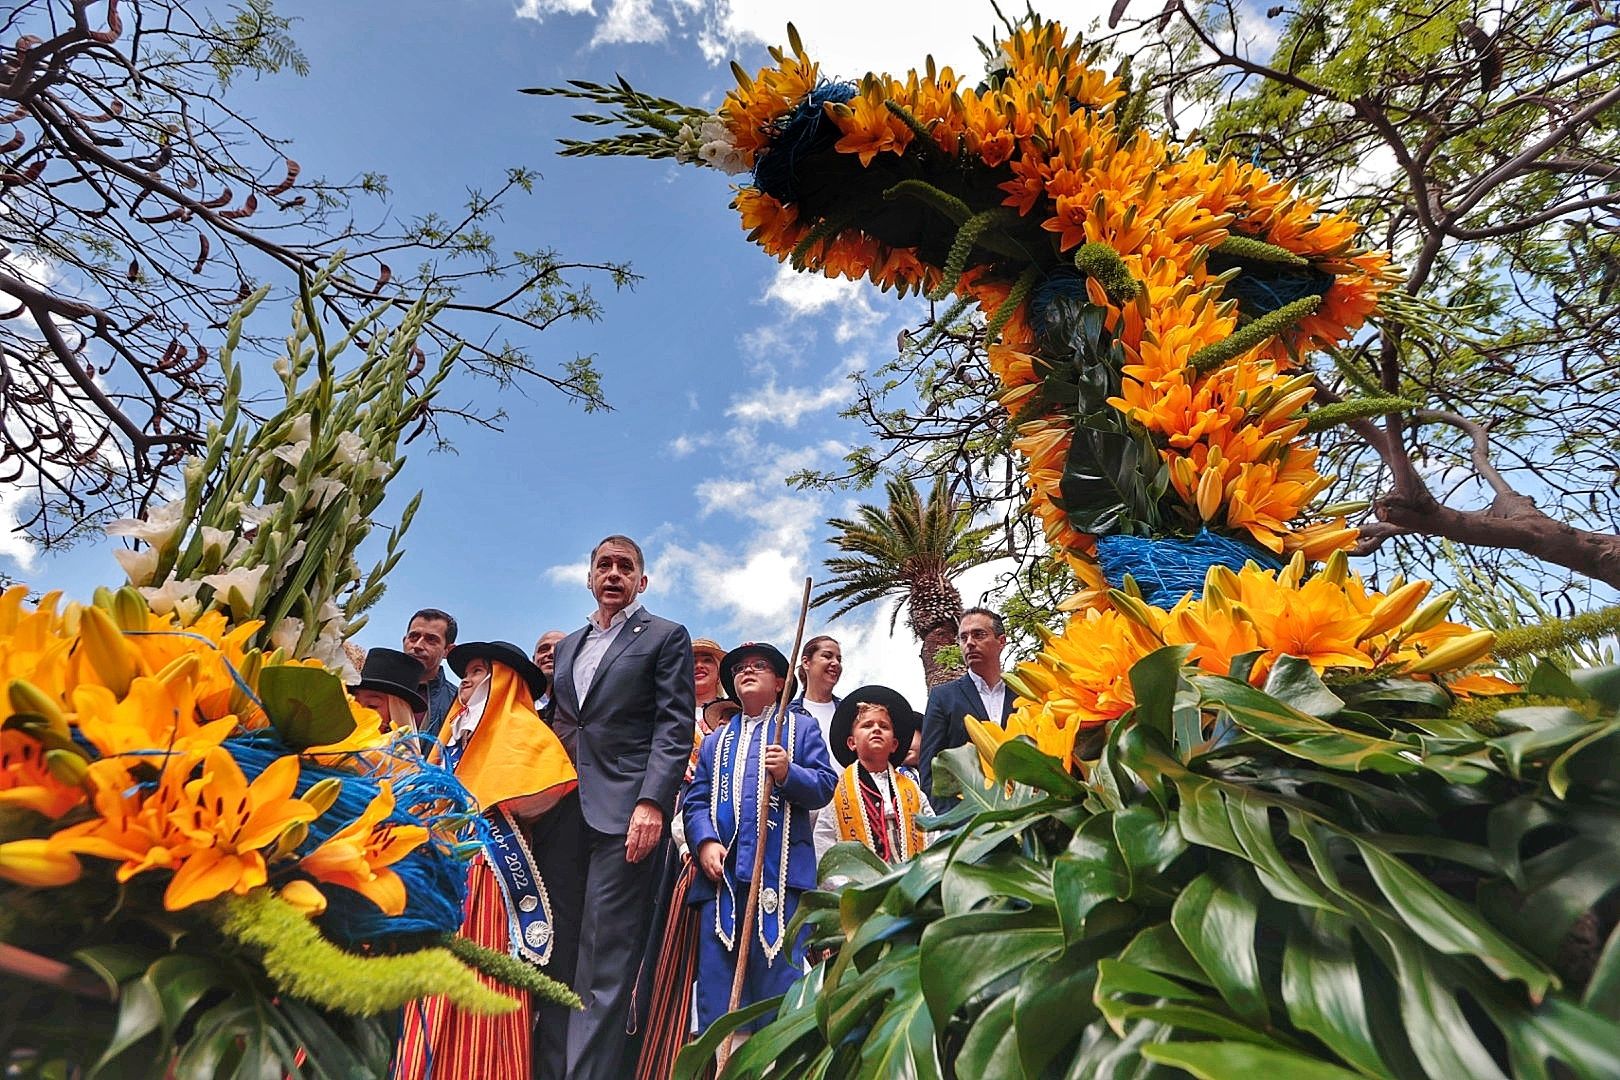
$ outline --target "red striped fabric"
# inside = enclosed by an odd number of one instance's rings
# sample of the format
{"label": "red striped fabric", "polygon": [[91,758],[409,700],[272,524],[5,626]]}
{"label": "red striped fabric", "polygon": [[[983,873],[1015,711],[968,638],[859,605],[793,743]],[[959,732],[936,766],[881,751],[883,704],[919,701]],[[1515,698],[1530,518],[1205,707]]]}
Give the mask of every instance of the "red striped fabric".
{"label": "red striped fabric", "polygon": [[690,1039],[693,982],[696,972],[696,909],[687,906],[685,900],[696,871],[695,864],[688,855],[676,880],[667,917],[649,1004],[645,1033],[636,1071],[636,1080],[670,1080],[676,1056]]}
{"label": "red striped fabric", "polygon": [[[401,1040],[396,1057],[395,1080],[527,1080],[530,1076],[531,1012],[528,994],[480,975],[481,981],[507,996],[518,997],[520,1008],[499,1016],[481,1016],[453,1007],[442,996],[420,1000],[407,1006]],[[509,950],[507,915],[499,885],[487,863],[481,857],[472,864],[462,934],[480,944],[503,953]]]}

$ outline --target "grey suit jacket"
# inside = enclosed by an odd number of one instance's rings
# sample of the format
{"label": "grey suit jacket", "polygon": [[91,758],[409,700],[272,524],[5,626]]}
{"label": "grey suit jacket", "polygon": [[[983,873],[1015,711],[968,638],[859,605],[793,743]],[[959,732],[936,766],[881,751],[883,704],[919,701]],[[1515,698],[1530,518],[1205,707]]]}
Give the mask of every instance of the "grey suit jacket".
{"label": "grey suit jacket", "polygon": [[684,626],[651,614],[643,608],[631,615],[607,649],[596,671],[585,701],[581,704],[574,678],[574,663],[589,628],[578,629],[558,644],[554,672],[552,726],[578,767],[581,809],[587,825],[598,832],[626,835],[631,814],[637,802],[645,799],[661,807],[667,823],[691,753],[695,712],[693,658],[690,636]]}

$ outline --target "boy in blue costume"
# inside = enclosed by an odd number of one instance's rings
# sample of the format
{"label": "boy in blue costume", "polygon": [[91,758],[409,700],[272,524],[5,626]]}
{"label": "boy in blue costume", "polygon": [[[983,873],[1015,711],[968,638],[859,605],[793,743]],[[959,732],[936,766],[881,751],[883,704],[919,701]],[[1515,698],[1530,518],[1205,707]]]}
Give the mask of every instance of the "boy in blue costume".
{"label": "boy in blue costume", "polygon": [[803,971],[802,944],[789,940],[786,930],[803,891],[817,885],[810,812],[828,804],[838,779],[818,725],[790,709],[777,734],[776,709],[790,669],[787,658],[770,644],[747,643],[726,654],[721,666],[721,684],[743,711],[705,738],[684,805],[687,838],[702,873],[692,884],[686,903],[699,906],[697,998],[698,1030],[705,1030],[727,1010],[755,857],[761,803],[767,774],[772,783],[768,806],[763,875],[740,1007],[784,993]]}

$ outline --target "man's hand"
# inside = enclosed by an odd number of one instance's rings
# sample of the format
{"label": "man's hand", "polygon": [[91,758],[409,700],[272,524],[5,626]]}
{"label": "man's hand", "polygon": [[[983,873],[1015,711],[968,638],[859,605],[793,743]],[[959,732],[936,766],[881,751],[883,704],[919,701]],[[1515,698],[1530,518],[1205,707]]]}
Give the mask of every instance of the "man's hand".
{"label": "man's hand", "polygon": [[781,745],[770,745],[765,748],[763,760],[765,768],[775,784],[779,785],[784,782],[788,774],[789,758],[786,750]]}
{"label": "man's hand", "polygon": [[716,840],[711,839],[703,842],[698,851],[698,863],[704,874],[712,881],[718,881],[724,874],[724,864],[727,852],[723,844]]}
{"label": "man's hand", "polygon": [[626,861],[633,864],[639,862],[652,852],[661,838],[664,818],[661,808],[652,802],[642,801],[637,803],[631,815],[626,842]]}

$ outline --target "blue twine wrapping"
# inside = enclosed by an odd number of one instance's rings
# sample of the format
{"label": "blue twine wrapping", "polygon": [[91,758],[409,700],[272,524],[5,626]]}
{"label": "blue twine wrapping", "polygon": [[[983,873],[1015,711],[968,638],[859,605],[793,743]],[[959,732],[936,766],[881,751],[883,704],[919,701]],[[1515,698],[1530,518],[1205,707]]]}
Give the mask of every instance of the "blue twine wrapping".
{"label": "blue twine wrapping", "polygon": [[[407,904],[401,915],[387,916],[361,893],[322,882],[329,906],[318,920],[323,931],[334,940],[351,945],[395,936],[454,932],[461,926],[467,887],[466,855],[478,845],[472,841],[449,846],[432,834],[428,841],[390,867],[405,883]],[[390,777],[397,805],[386,821],[403,825],[423,825],[432,833],[447,826],[464,836],[482,837],[483,820],[471,795],[449,770],[424,762],[413,746],[421,737],[409,734],[383,750],[365,752],[366,756],[387,755],[404,766]],[[341,781],[340,793],[330,809],[309,825],[309,835],[296,851],[302,857],[359,817],[380,791],[379,778],[318,763],[304,757],[294,792],[299,796],[320,781],[333,776]],[[293,752],[271,731],[228,739],[224,744],[250,781],[277,759]]]}
{"label": "blue twine wrapping", "polygon": [[1089,303],[1085,276],[1073,271],[1059,270],[1047,276],[1034,292],[1030,305],[1030,319],[1032,328],[1040,335],[1045,335],[1053,328],[1047,324],[1054,305],[1063,300],[1074,300]]}
{"label": "blue twine wrapping", "polygon": [[837,82],[823,80],[788,114],[771,127],[769,145],[755,156],[754,181],[758,188],[784,204],[793,203],[797,196],[797,172],[801,160],[833,145],[837,141],[838,129],[825,115],[824,104],[828,102],[846,103],[857,94],[857,85],[853,82]]}
{"label": "blue twine wrapping", "polygon": [[1251,561],[1268,570],[1280,570],[1284,564],[1274,553],[1202,528],[1194,538],[1159,537],[1155,538],[1118,534],[1099,537],[1096,543],[1097,559],[1110,586],[1121,589],[1127,573],[1136,582],[1146,602],[1166,610],[1190,593],[1195,600],[1202,597],[1206,574],[1211,566],[1222,565],[1236,571]]}

